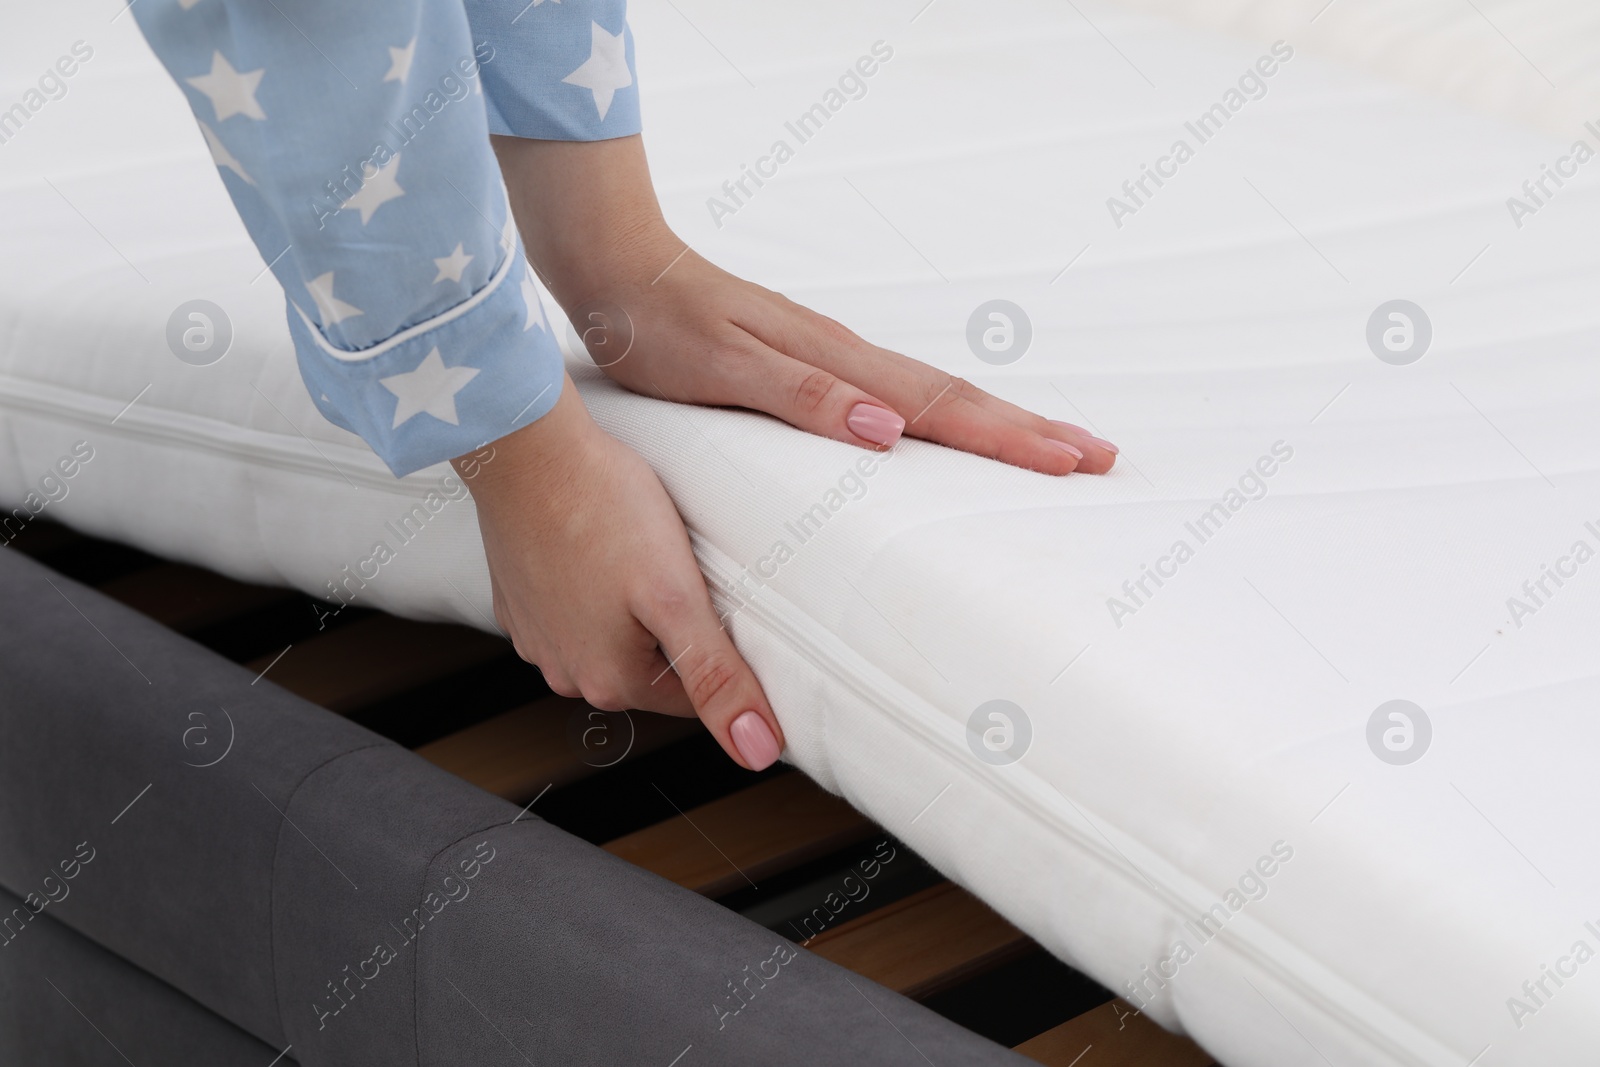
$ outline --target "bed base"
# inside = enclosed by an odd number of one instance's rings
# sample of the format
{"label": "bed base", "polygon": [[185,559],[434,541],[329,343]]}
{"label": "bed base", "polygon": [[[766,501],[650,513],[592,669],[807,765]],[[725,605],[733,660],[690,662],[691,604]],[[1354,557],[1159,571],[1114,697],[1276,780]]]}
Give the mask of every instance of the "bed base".
{"label": "bed base", "polygon": [[331,618],[301,594],[242,583],[40,522],[12,546],[267,677],[280,686],[410,747],[432,763],[600,845],[621,858],[745,913],[813,951],[1053,1067],[1208,1067],[1214,1060],[1190,1041],[1163,1031],[1104,989],[1048,957],[1041,947],[969,893],[937,875],[879,827],[797,771],[780,768],[755,776],[731,767],[697,722],[645,714],[601,715],[577,701],[553,695],[502,639],[459,626],[417,623],[374,612],[349,610]]}

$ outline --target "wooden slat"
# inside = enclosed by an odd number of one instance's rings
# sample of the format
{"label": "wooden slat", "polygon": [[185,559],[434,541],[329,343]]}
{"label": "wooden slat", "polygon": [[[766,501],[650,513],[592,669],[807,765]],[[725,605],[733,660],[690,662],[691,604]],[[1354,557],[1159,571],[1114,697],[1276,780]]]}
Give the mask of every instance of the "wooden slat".
{"label": "wooden slat", "polygon": [[1188,1039],[1169,1033],[1134,1010],[1127,1002],[1117,999],[1076,1017],[1018,1046],[1016,1052],[1050,1067],[1213,1067],[1212,1057]]}
{"label": "wooden slat", "polygon": [[841,799],[825,792],[802,774],[792,773],[773,778],[606,844],[605,850],[695,891],[715,897],[869,837],[877,828]]}
{"label": "wooden slat", "polygon": [[952,883],[944,882],[829,930],[806,942],[807,949],[913,998],[931,995],[1029,951],[1034,942],[976,898]]}
{"label": "wooden slat", "polygon": [[510,646],[500,638],[456,625],[419,623],[382,615],[375,615],[294,644],[275,664],[276,652],[245,664],[252,671],[268,670],[267,679],[329,710],[349,712],[504,655]]}
{"label": "wooden slat", "polygon": [[[548,787],[567,785],[625,759],[593,745],[586,751],[573,737],[573,716],[600,715],[582,700],[552,696],[479,723],[416,749],[418,755],[494,794],[522,804]],[[636,712],[629,714],[634,734],[625,758],[632,759],[704,730],[699,720]],[[606,744],[629,745],[626,736],[607,737]]]}
{"label": "wooden slat", "polygon": [[190,633],[199,628],[238,617],[251,611],[290,600],[295,594],[289,590],[240,583],[203,569],[181,564],[159,564],[103,583],[99,590],[178,632]]}
{"label": "wooden slat", "polygon": [[[607,850],[692,889],[717,896],[872,836],[876,828],[870,822],[796,772],[763,782],[607,844]],[[906,995],[925,998],[1032,950],[1032,941],[970,895],[947,881],[826,931],[806,944],[812,951]],[[338,712],[355,710],[505,655],[507,646],[499,639],[455,626],[420,624],[377,615],[296,643],[280,660],[269,654],[247,665],[302,696]],[[600,770],[570,738],[573,713],[588,708],[582,702],[551,696],[420,747],[418,754],[490,791],[521,803],[548,786],[566,784]],[[1018,1045],[1017,1052],[1052,1067],[1214,1067],[1212,1058],[1191,1041],[1166,1033],[1118,999]],[[245,585],[198,568],[158,563],[105,582],[101,590],[179,632],[193,631],[293,597],[290,591]],[[696,721],[635,713],[630,759],[702,730]],[[52,523],[28,530],[29,553],[69,549],[85,539]]]}

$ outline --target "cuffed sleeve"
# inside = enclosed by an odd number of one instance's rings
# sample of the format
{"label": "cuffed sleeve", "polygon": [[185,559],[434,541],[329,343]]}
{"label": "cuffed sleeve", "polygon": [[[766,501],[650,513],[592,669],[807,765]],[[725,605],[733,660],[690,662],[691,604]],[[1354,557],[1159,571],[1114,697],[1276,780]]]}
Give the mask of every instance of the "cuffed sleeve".
{"label": "cuffed sleeve", "polygon": [[483,71],[489,126],[492,133],[535,139],[582,141],[610,139],[640,133],[641,117],[632,36],[626,21],[626,0],[464,0],[474,35],[491,46],[496,58]]}
{"label": "cuffed sleeve", "polygon": [[493,278],[468,301],[359,353],[347,353],[330,345],[310,318],[291,310],[290,323],[301,373],[318,407],[329,420],[362,436],[399,476],[473,450],[543,416],[560,397],[564,368],[559,349],[551,338],[524,258],[518,248]]}
{"label": "cuffed sleeve", "polygon": [[474,39],[460,0],[142,0],[132,11],[156,53],[187,97],[219,173],[258,249],[287,294],[287,316],[300,370],[318,407],[328,419],[362,436],[398,476],[461,454],[532,421],[554,406],[563,380],[561,356],[530,279],[489,141],[484,73],[506,56],[489,41]]}

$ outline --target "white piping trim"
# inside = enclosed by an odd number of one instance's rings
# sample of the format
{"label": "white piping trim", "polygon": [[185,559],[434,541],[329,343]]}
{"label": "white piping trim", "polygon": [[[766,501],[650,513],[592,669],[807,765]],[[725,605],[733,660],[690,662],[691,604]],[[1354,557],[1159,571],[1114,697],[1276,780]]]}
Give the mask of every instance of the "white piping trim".
{"label": "white piping trim", "polygon": [[517,258],[513,250],[505,256],[501,265],[487,284],[467,299],[435,317],[412,326],[370,347],[355,351],[339,349],[328,342],[321,330],[300,308],[296,302],[290,302],[323,352],[332,358],[344,362],[362,362],[377,358],[392,349],[416,337],[448,324],[466,314],[492,296],[509,272],[511,265]]}

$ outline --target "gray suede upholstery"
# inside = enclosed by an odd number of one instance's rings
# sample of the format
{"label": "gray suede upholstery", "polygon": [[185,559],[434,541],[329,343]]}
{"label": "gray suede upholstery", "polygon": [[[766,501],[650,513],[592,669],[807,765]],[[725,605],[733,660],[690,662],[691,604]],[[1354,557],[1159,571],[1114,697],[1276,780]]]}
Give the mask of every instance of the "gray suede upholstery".
{"label": "gray suede upholstery", "polygon": [[[47,914],[39,915],[0,952],[0,1063],[12,1067],[116,1067],[130,1062],[142,1067],[267,1067],[279,1053],[171,987],[70,929]],[[22,899],[0,890],[0,910],[8,915],[25,904]],[[273,1067],[295,1067],[292,1054],[277,1060]]]}
{"label": "gray suede upholstery", "polygon": [[[0,631],[0,887],[28,900],[0,935],[0,992],[15,1005],[45,1004],[32,969],[58,966],[102,1010],[177,1034],[146,1034],[150,1048],[194,1048],[193,1058],[151,1053],[150,1062],[229,1063],[236,1047],[266,1062],[288,1045],[299,1064],[650,1064],[847,1063],[952,1065],[1026,1062],[897,995],[805,952],[711,902],[634,867],[434,767],[408,751],[298,698],[14,552],[0,552],[0,589],[12,621]],[[77,1063],[84,1027],[62,1027],[60,1012],[6,1007],[5,1063]],[[151,1008],[130,1018],[109,991],[126,987]],[[221,1018],[175,1006],[180,992]]]}

